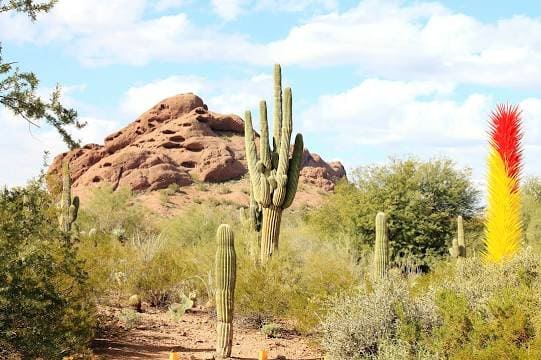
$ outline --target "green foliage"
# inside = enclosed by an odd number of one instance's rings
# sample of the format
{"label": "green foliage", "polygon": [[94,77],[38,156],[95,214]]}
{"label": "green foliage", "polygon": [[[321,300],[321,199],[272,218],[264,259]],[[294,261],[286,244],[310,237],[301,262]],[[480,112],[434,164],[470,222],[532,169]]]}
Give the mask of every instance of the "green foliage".
{"label": "green foliage", "polygon": [[264,323],[261,328],[261,332],[268,338],[279,338],[281,335],[281,330],[282,332],[281,326],[275,323]]}
{"label": "green foliage", "polygon": [[335,192],[322,207],[310,217],[311,223],[320,231],[330,237],[335,237],[341,232],[357,239],[353,245],[359,252],[367,245],[372,245],[375,237],[373,222],[374,215],[379,211],[384,211],[388,215],[389,237],[392,259],[397,265],[401,258],[411,259],[418,266],[430,266],[435,259],[443,257],[447,252],[454,230],[454,220],[459,214],[469,218],[475,214],[479,194],[470,180],[470,171],[456,169],[452,160],[440,159],[424,162],[413,159],[400,160],[392,158],[389,164],[361,167],[351,173],[352,184],[344,182],[338,185]]}
{"label": "green foliage", "polygon": [[[359,269],[352,262],[345,249],[337,245],[319,241],[315,235],[301,224],[289,223],[284,224],[281,237],[283,239],[280,251],[263,267],[256,264],[247,256],[239,257],[239,268],[236,295],[236,310],[239,314],[251,319],[260,325],[274,319],[285,319],[291,321],[296,329],[302,333],[309,333],[315,330],[329,307],[327,302],[335,293],[351,289],[359,279]],[[244,255],[246,253],[250,239],[246,237],[242,243]]]}
{"label": "green foliage", "polygon": [[132,309],[122,309],[119,315],[119,318],[121,322],[122,322],[126,329],[131,329],[137,327],[141,322],[141,318],[139,314],[135,311]]}
{"label": "green foliage", "polygon": [[[66,129],[70,126],[81,128],[86,124],[78,122],[76,110],[64,107],[60,102],[61,92],[59,85],[55,88],[48,101],[44,101],[37,93],[39,81],[35,74],[31,72],[21,72],[12,60],[5,63],[1,53],[2,49],[0,45],[0,103],[15,114],[21,117],[32,125],[37,125],[38,121],[44,119],[47,124],[55,128],[69,147],[74,148],[79,146],[79,142],[74,140]],[[49,11],[56,1],[36,2],[32,0],[9,0],[8,2],[0,1],[0,14],[9,11],[21,12],[27,14],[32,20],[36,20],[38,14]]]}
{"label": "green foliage", "polygon": [[522,206],[524,231],[525,242],[533,246],[539,247],[541,238],[541,177],[533,177],[526,180],[522,188],[523,200]]}
{"label": "green foliage", "polygon": [[136,232],[146,230],[153,227],[145,217],[145,210],[139,205],[134,202],[134,197],[130,189],[125,187],[119,187],[115,192],[110,185],[92,189],[92,194],[89,199],[79,211],[79,222],[82,229],[88,229],[95,228],[98,233],[106,233],[110,234],[114,232],[123,231],[123,236],[130,236]]}
{"label": "green foliage", "polygon": [[541,359],[541,288],[539,284],[541,273],[541,256],[527,250],[505,264],[482,264],[478,258],[467,258],[455,263],[442,263],[429,274],[413,274],[392,278],[386,283],[366,283],[356,292],[339,296],[324,322],[324,333],[323,344],[332,359],[393,359],[393,354],[402,359]]}
{"label": "green foliage", "polygon": [[[177,216],[157,222],[157,233],[150,231],[140,231],[128,236],[123,244],[116,241],[108,233],[98,233],[94,238],[82,237],[79,246],[79,253],[84,260],[94,290],[92,294],[102,302],[121,302],[135,293],[152,306],[165,306],[181,302],[181,294],[198,293],[198,303],[204,304],[208,301],[214,302],[214,259],[217,245],[211,239],[215,236],[216,228],[222,223],[234,224],[235,228],[240,227],[233,207],[212,208],[204,204],[191,206]],[[290,320],[296,329],[304,333],[314,331],[327,308],[326,301],[335,292],[351,288],[358,280],[359,267],[353,265],[346,249],[337,244],[320,241],[317,235],[307,228],[296,213],[291,213],[283,224],[281,252],[265,267],[255,265],[253,251],[253,232],[238,232],[235,237],[238,269],[235,297],[235,312],[259,323],[279,318]],[[132,211],[128,208],[119,208],[118,212]]]}
{"label": "green foliage", "polygon": [[25,188],[4,189],[0,194],[0,343],[14,350],[24,358],[39,358],[56,359],[83,350],[93,335],[94,321],[94,308],[87,298],[90,290],[86,283],[87,277],[74,249],[65,242],[57,224],[57,208],[50,196],[43,188],[40,182],[32,182]]}

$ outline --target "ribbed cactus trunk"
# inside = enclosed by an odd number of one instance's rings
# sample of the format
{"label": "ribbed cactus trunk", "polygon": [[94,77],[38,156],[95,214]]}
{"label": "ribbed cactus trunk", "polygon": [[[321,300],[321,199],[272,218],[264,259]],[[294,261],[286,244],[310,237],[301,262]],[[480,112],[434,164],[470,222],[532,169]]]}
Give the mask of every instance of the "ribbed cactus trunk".
{"label": "ribbed cactus trunk", "polygon": [[463,216],[458,216],[457,221],[457,241],[459,256],[462,257],[466,257],[466,246],[464,234],[463,220]]}
{"label": "ribbed cactus trunk", "polygon": [[229,225],[223,224],[219,226],[217,233],[217,249],[215,261],[216,283],[216,299],[217,325],[217,333],[216,354],[218,358],[228,358],[231,354],[233,334],[233,329],[232,325],[234,310],[234,295],[236,279],[236,255],[234,245],[234,235]]}
{"label": "ribbed cactus trunk", "polygon": [[290,88],[286,88],[282,95],[281,80],[281,66],[276,65],[274,71],[274,122],[272,139],[273,147],[270,146],[267,116],[267,107],[265,101],[260,102],[260,114],[261,130],[259,159],[256,152],[255,137],[252,125],[251,111],[246,111],[245,116],[245,143],[246,155],[251,184],[255,200],[262,210],[263,214],[261,233],[261,247],[260,260],[264,264],[278,248],[281,217],[283,210],[290,206],[294,199],[297,189],[299,176],[302,163],[303,141],[301,133],[296,135],[293,153],[290,158],[290,145],[292,129],[292,94]]}
{"label": "ribbed cactus trunk", "polygon": [[387,226],[387,218],[385,213],[381,212],[377,214],[375,222],[376,232],[375,246],[374,259],[374,273],[375,279],[381,279],[386,277],[388,269],[389,263],[389,246]]}
{"label": "ribbed cactus trunk", "polygon": [[67,241],[70,241],[72,237],[72,225],[76,222],[79,206],[79,198],[75,196],[72,202],[71,195],[71,179],[69,167],[69,163],[64,160],[62,170],[62,189],[60,206],[59,225]]}
{"label": "ribbed cactus trunk", "polygon": [[261,235],[261,250],[260,254],[261,258],[261,262],[265,262],[278,248],[278,244],[282,213],[282,209],[277,207],[263,208],[263,221]]}
{"label": "ribbed cactus trunk", "polygon": [[451,257],[456,259],[461,258],[466,258],[466,246],[465,241],[463,224],[463,220],[462,216],[458,216],[457,221],[457,236],[452,242],[452,246],[449,250]]}

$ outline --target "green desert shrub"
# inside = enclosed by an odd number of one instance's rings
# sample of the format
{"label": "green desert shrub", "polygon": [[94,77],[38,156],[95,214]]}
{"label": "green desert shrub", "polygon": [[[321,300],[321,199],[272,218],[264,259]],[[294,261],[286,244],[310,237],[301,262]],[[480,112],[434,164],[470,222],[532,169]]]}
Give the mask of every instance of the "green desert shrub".
{"label": "green desert shrub", "polygon": [[324,322],[323,344],[332,359],[390,359],[394,356],[402,359],[541,359],[541,256],[528,248],[518,256],[503,264],[484,264],[477,258],[468,258],[458,262],[442,264],[429,274],[394,277],[375,284],[367,283],[356,292],[339,296]]}
{"label": "green desert shrub", "polygon": [[[388,215],[389,239],[392,260],[396,263],[402,258],[406,258],[409,262],[426,269],[443,257],[447,256],[447,250],[450,245],[455,232],[457,215],[462,215],[467,221],[476,213],[479,194],[472,182],[470,169],[458,169],[451,160],[439,159],[424,162],[411,158],[406,160],[392,159],[388,164],[366,166],[353,170],[349,176],[351,183],[344,181],[337,186],[334,192],[322,206],[308,217],[311,224],[330,239],[336,238],[338,234],[347,234],[353,240],[352,247],[357,248],[361,257],[366,246],[372,246],[375,238],[374,219],[378,212],[383,211]],[[466,237],[470,238],[472,234],[466,233]]]}
{"label": "green desert shrub", "polygon": [[237,262],[240,270],[237,274],[236,297],[236,312],[255,321],[258,325],[274,319],[285,319],[293,322],[296,330],[305,333],[314,331],[318,326],[328,307],[327,300],[336,293],[354,287],[359,278],[359,269],[353,263],[344,249],[320,240],[301,224],[289,219],[284,222],[280,239],[280,250],[264,267],[259,265],[249,255],[249,238],[240,237],[243,241],[242,257],[237,253]]}
{"label": "green desert shrub", "polygon": [[205,304],[214,300],[214,259],[216,251],[215,233],[221,223],[231,224],[235,232],[235,243],[239,268],[236,291],[236,311],[240,316],[257,320],[259,325],[264,321],[282,318],[292,321],[297,329],[303,332],[309,332],[315,330],[326,308],[325,301],[335,292],[351,288],[358,280],[358,267],[353,264],[346,250],[336,244],[320,241],[317,236],[308,229],[297,215],[289,213],[284,216],[280,253],[265,268],[257,265],[257,241],[254,233],[243,231],[238,219],[238,212],[234,206],[222,206],[215,208],[202,204],[189,207],[179,215],[156,222],[159,233],[139,231],[131,235],[122,243],[105,236],[97,240],[83,237],[79,245],[81,257],[85,259],[86,268],[94,288],[94,293],[102,302],[124,303],[132,293],[138,294],[149,304],[166,308],[173,304],[182,302],[182,294],[196,293],[196,303]]}
{"label": "green desert shrub", "polygon": [[522,202],[524,233],[525,242],[539,249],[541,245],[541,177],[533,177],[526,180],[522,188],[523,197]]}
{"label": "green desert shrub", "polygon": [[57,209],[49,194],[44,190],[41,181],[36,181],[23,188],[3,189],[0,193],[0,344],[15,351],[24,359],[37,358],[58,359],[73,353],[83,351],[93,336],[94,324],[94,308],[87,295],[92,292],[87,285],[87,277],[73,247],[65,242],[58,228]]}
{"label": "green desert shrub", "polygon": [[78,219],[81,229],[88,230],[92,228],[96,229],[98,233],[109,234],[122,229],[128,236],[136,232],[152,228],[152,223],[149,223],[145,209],[134,200],[134,196],[131,190],[126,187],[119,187],[115,192],[110,185],[105,185],[93,189],[87,201],[82,201]]}
{"label": "green desert shrub", "polygon": [[383,343],[387,345],[401,341],[401,347],[409,353],[413,352],[422,334],[428,332],[438,324],[439,318],[437,317],[434,304],[422,297],[415,297],[410,295],[408,281],[394,274],[388,278],[371,284],[367,279],[364,285],[352,293],[336,297],[333,302],[333,306],[323,324],[323,346],[332,359],[369,359],[377,356]]}

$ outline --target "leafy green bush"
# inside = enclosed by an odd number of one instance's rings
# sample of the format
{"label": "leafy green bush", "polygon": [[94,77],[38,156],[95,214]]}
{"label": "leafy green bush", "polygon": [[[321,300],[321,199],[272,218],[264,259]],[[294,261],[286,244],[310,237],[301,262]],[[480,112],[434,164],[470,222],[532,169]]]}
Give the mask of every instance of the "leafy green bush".
{"label": "leafy green bush", "polygon": [[[378,211],[383,211],[388,215],[389,237],[392,257],[397,264],[402,257],[425,269],[446,255],[456,228],[456,216],[461,215],[469,219],[475,214],[479,195],[471,180],[471,172],[467,169],[457,169],[451,160],[441,159],[424,162],[413,159],[400,160],[392,158],[389,164],[363,167],[353,170],[350,176],[352,183],[343,182],[336,187],[335,192],[320,209],[309,216],[310,224],[333,240],[339,234],[346,234],[355,240],[351,245],[362,254],[366,246],[373,245],[375,236],[374,219]],[[472,237],[467,232],[466,237]]]}
{"label": "leafy green bush", "polygon": [[17,352],[25,359],[40,357],[50,359],[56,359],[83,350],[88,344],[93,335],[94,323],[94,308],[87,298],[90,290],[86,283],[87,277],[74,249],[64,241],[58,228],[57,210],[50,196],[42,187],[41,181],[30,183],[26,188],[4,189],[0,194],[0,344]]}
{"label": "leafy green bush", "polygon": [[528,249],[515,258],[503,264],[483,264],[478,258],[468,258],[458,262],[439,266],[430,274],[395,277],[375,285],[368,283],[354,294],[340,296],[325,321],[323,344],[332,359],[390,359],[394,356],[405,359],[541,359],[541,256]]}
{"label": "leafy green bush", "polygon": [[324,322],[323,346],[333,359],[368,359],[378,355],[382,344],[395,343],[399,340],[403,342],[401,348],[406,348],[408,353],[412,351],[423,333],[428,332],[437,325],[439,320],[435,313],[435,306],[422,297],[414,297],[410,295],[407,281],[395,275],[373,284],[368,281],[352,294],[338,297],[334,300],[332,309]]}
{"label": "leafy green bush", "polygon": [[95,228],[98,232],[111,234],[116,229],[122,229],[128,236],[138,231],[146,230],[153,227],[145,217],[145,209],[134,201],[134,197],[130,189],[125,187],[121,187],[114,191],[112,187],[108,185],[93,189],[92,194],[89,200],[81,204],[82,207],[79,213],[78,220],[81,229],[88,230]]}
{"label": "leafy green bush", "polygon": [[523,196],[523,204],[522,208],[523,212],[524,236],[527,243],[538,248],[541,244],[541,177],[533,177],[526,180],[522,188]]}

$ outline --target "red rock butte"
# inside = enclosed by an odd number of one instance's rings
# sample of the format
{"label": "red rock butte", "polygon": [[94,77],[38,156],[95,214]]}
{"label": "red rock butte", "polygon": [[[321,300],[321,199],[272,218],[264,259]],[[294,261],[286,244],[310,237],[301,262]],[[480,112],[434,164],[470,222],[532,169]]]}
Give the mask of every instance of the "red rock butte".
{"label": "red rock butte", "polygon": [[[109,183],[115,186],[127,186],[136,191],[163,189],[174,183],[183,186],[190,185],[196,180],[204,182],[222,182],[240,178],[247,173],[244,149],[244,122],[238,115],[223,115],[210,111],[201,98],[191,93],[173,96],[161,101],[124,128],[106,137],[103,145],[90,144],[56,156],[49,169],[50,174],[58,173],[63,160],[68,159],[74,188],[90,187]],[[325,163],[317,154],[312,154],[305,149],[301,174],[301,182],[314,185],[324,190],[332,190],[336,182],[346,175],[344,168],[340,162]]]}

